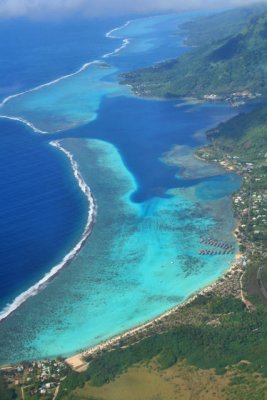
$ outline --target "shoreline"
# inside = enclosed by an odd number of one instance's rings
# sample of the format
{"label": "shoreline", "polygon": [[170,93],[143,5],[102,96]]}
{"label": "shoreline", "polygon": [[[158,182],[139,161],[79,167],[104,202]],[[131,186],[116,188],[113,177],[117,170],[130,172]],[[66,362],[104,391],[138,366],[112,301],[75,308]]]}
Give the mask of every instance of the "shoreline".
{"label": "shoreline", "polygon": [[[235,256],[235,260],[230,264],[228,269],[223,272],[223,274],[218,277],[212,282],[198,291],[194,292],[185,300],[150,320],[124,331],[92,347],[89,347],[69,357],[58,355],[59,357],[63,357],[68,365],[78,372],[82,372],[87,368],[88,363],[84,361],[84,357],[97,357],[101,352],[114,350],[114,348],[125,347],[125,343],[122,344],[120,341],[135,340],[138,335],[147,333],[166,319],[173,316],[177,312],[191,303],[199,296],[212,292],[217,287],[221,285],[221,281],[224,277],[224,276],[237,270],[239,270],[238,261],[242,256],[238,252]],[[83,179],[79,170],[78,164],[71,153],[60,144],[60,141],[55,140],[50,142],[50,145],[57,148],[67,156],[71,163],[75,178],[76,178],[82,191],[87,189],[82,190]],[[239,222],[239,220],[233,229],[234,232]],[[202,160],[198,158],[202,161],[209,163],[207,160]],[[86,238],[81,246],[85,243]],[[85,188],[87,186],[84,181]],[[55,359],[55,357],[51,357],[51,359]],[[88,189],[90,191],[89,186]]]}
{"label": "shoreline", "polygon": [[[127,343],[121,343],[122,341],[133,340],[133,343],[139,340],[138,335],[146,335],[160,324],[165,322],[168,318],[172,318],[178,311],[190,304],[197,298],[202,295],[212,294],[213,293],[224,285],[228,276],[237,273],[239,274],[238,281],[240,283],[237,292],[231,294],[239,298],[247,305],[246,300],[242,293],[242,278],[245,271],[242,269],[240,261],[243,255],[239,252],[235,255],[235,259],[226,271],[214,281],[207,286],[194,293],[184,301],[176,305],[170,309],[150,320],[134,327],[110,338],[92,347],[89,347],[69,357],[64,357],[65,362],[76,372],[84,372],[87,368],[89,364],[84,358],[89,357],[95,358],[104,352],[111,351],[116,348],[123,347],[128,347]],[[64,153],[69,158],[75,177],[79,183],[78,176],[81,177],[77,162],[74,160],[73,155],[60,145],[59,141],[51,141],[50,145],[54,146]],[[234,236],[236,237],[235,230],[237,230],[239,225],[239,221],[238,219],[233,229]],[[10,367],[10,365],[2,365],[0,369],[6,369]],[[202,161],[209,162],[194,154],[195,157]],[[77,170],[75,174],[75,166],[77,166]]]}
{"label": "shoreline", "polygon": [[[90,364],[84,359],[87,357],[95,357],[106,351],[111,351],[116,348],[121,347],[127,347],[120,343],[124,340],[134,339],[139,334],[149,333],[148,330],[155,328],[158,324],[171,317],[181,309],[192,303],[197,297],[211,293],[220,288],[225,282],[230,277],[235,274],[239,274],[238,280],[242,279],[244,271],[240,268],[240,262],[242,255],[239,251],[235,257],[234,261],[229,268],[225,271],[223,275],[207,286],[194,293],[185,301],[175,306],[149,321],[134,327],[100,343],[99,344],[82,351],[72,356],[65,358],[65,362],[76,372],[84,372]],[[235,293],[236,296],[242,300],[242,287],[239,287],[239,293]]]}
{"label": "shoreline", "polygon": [[[238,297],[244,304],[248,308],[253,305],[244,297],[242,281],[245,270],[241,267],[241,261],[243,256],[239,250],[235,255],[235,259],[227,270],[213,282],[207,286],[194,293],[185,301],[175,306],[151,320],[123,332],[94,346],[75,354],[72,356],[65,358],[65,362],[76,372],[83,372],[86,370],[90,363],[85,360],[86,357],[95,357],[106,351],[111,351],[116,348],[122,347],[121,341],[129,339],[133,339],[139,334],[145,333],[149,330],[155,328],[159,323],[172,316],[181,309],[190,304],[200,296],[205,295],[209,293],[213,293],[224,284],[226,285],[227,279],[236,273],[238,276],[238,281],[236,289],[235,287],[236,293],[231,293],[234,297]],[[239,229],[240,220],[237,218],[236,223],[232,231],[234,237],[235,237],[237,245],[239,245],[239,241],[236,235],[235,231]],[[228,172],[234,172],[238,174],[238,171],[234,171],[221,164],[217,163],[220,167]],[[211,164],[207,160],[203,159],[194,153],[193,156],[197,159],[208,164]]]}
{"label": "shoreline", "polygon": [[[177,311],[194,301],[198,296],[211,291],[216,287],[223,276],[237,267],[237,260],[236,260],[224,274],[209,285],[199,291],[195,292],[186,300],[180,304],[177,305],[151,320],[135,327],[120,334],[74,356],[67,358],[66,361],[71,366],[71,360],[77,359],[78,361],[83,363],[83,369],[85,365],[82,357],[87,357],[112,348],[118,345],[121,340],[132,338],[137,334],[145,332],[148,329],[155,326],[159,322],[170,316]],[[37,288],[33,293],[28,295],[19,306],[12,310],[7,315],[2,318],[0,312],[0,321],[4,319],[13,312],[30,297],[36,295],[53,277],[74,258],[80,250],[91,233],[92,229],[91,222],[88,226],[88,220],[82,237],[80,241],[71,252],[66,255],[60,264],[64,261],[64,265],[50,277],[43,282],[41,281],[46,277],[47,273],[43,279],[35,284]],[[86,185],[79,171],[78,165],[70,152],[60,145],[59,141],[53,141],[49,143],[53,146],[56,147],[66,155],[70,161],[75,177],[79,184],[80,189],[87,195],[88,193],[93,198],[90,188]],[[25,92],[17,94],[5,99],[0,105],[0,107],[13,98],[38,89],[45,86],[56,83],[57,80],[52,82],[45,84]],[[17,120],[31,127],[35,132],[46,133],[36,129],[34,129],[33,125],[24,120],[13,117],[0,116],[2,118],[7,118]],[[124,39],[121,47],[117,49],[112,53],[102,56],[102,58],[106,58],[116,53],[121,50],[129,44],[128,39]],[[58,79],[60,80],[65,79],[80,72],[89,66],[90,63],[88,63],[75,73]],[[67,260],[65,260],[75,248],[76,253]],[[23,293],[18,297],[22,296],[29,291]],[[56,266],[48,273],[49,275],[53,269],[58,266]],[[115,38],[110,35],[106,37]],[[95,205],[95,214],[96,212],[96,203]],[[120,29],[116,28],[113,31]],[[99,61],[95,61],[91,63],[98,62]],[[85,238],[84,235],[88,235]]]}

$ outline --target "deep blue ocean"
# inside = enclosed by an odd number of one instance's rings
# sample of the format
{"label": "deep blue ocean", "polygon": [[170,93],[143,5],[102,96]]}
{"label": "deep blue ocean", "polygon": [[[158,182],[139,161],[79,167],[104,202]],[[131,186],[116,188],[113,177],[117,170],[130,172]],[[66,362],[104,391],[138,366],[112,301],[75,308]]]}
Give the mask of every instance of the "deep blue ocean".
{"label": "deep blue ocean", "polygon": [[[133,174],[138,184],[138,188],[131,198],[137,202],[142,202],[154,196],[165,196],[168,189],[180,187],[189,187],[205,181],[214,180],[215,177],[199,179],[182,179],[178,180],[175,174],[177,167],[171,167],[161,162],[162,155],[172,147],[179,136],[179,145],[197,147],[200,142],[198,136],[194,136],[195,133],[226,119],[232,114],[234,115],[235,111],[223,106],[206,105],[195,107],[185,104],[177,108],[177,101],[159,102],[122,97],[114,99],[104,99],[100,108],[99,117],[89,125],[74,130],[76,137],[89,137],[112,142],[121,153],[126,166]],[[162,141],[162,129],[167,133]],[[225,176],[223,175],[217,178],[223,182]],[[74,133],[71,131],[67,134],[73,137]],[[228,192],[231,193],[231,187]]]}
{"label": "deep blue ocean", "polygon": [[[216,278],[228,268],[234,256],[205,263],[196,256],[199,237],[211,230],[221,234],[223,239],[233,240],[231,232],[234,224],[230,200],[231,193],[239,187],[239,178],[214,167],[207,171],[201,163],[193,161],[192,150],[205,143],[205,130],[235,115],[238,111],[224,104],[204,104],[184,102],[180,100],[165,101],[138,98],[118,83],[120,73],[180,55],[191,50],[183,45],[183,35],[179,26],[200,13],[136,17],[134,21],[125,27],[106,36],[113,29],[123,25],[133,16],[104,19],[70,19],[51,22],[22,19],[3,21],[0,26],[2,63],[0,63],[0,100],[73,73],[86,63],[98,60],[109,65],[93,64],[80,73],[57,83],[12,99],[2,106],[1,114],[13,118],[25,119],[48,134],[37,133],[19,121],[0,119],[0,311],[38,281],[72,249],[82,236],[88,215],[88,201],[79,188],[67,157],[57,149],[49,145],[50,141],[60,140],[77,161],[85,181],[95,195],[98,206],[98,214],[93,232],[80,254],[41,292],[27,301],[14,313],[0,323],[0,346],[6,346],[0,357],[1,362],[71,353],[83,347],[96,344],[102,340],[145,321],[167,310]],[[186,160],[177,155],[177,163],[171,164],[162,160],[176,145],[189,154]],[[191,177],[186,177],[181,174],[186,162],[191,164]],[[76,309],[83,310],[83,321],[78,320]],[[119,49],[125,39],[131,39],[124,48]],[[106,312],[107,316],[102,322],[97,319]],[[219,211],[223,206],[224,218]]]}
{"label": "deep blue ocean", "polygon": [[[0,272],[0,309],[22,291],[26,290],[51,266],[51,262],[57,263],[66,252],[66,249],[70,250],[81,235],[83,228],[88,206],[82,194],[78,191],[67,160],[48,145],[51,138],[41,137],[20,123],[0,120],[0,133],[1,137],[0,158],[1,165],[0,174],[0,253],[1,257]],[[0,42],[0,50],[3,61],[0,65],[0,99],[50,81],[75,71],[85,62],[92,61],[113,50],[122,41],[106,39],[105,34],[113,28],[121,25],[128,19],[124,17],[92,20],[71,19],[58,22],[36,21],[22,19],[2,21],[0,27],[0,36],[6,38]],[[127,111],[134,99],[127,100],[123,98],[119,107],[115,104],[112,110],[110,103],[103,102],[105,123],[110,128],[106,131],[117,133],[113,140],[116,145],[118,139],[125,139],[124,146],[125,153],[131,149],[132,154],[124,153],[130,166],[136,155],[133,151],[139,153],[139,147],[127,146],[128,139],[134,138],[126,125],[128,136],[123,135],[124,118],[129,118]],[[168,48],[165,44],[164,30],[169,33],[170,29],[164,22],[158,25],[162,32],[162,46],[160,55],[151,50],[141,62],[136,53],[130,54],[125,68],[148,65],[182,51],[173,40]],[[174,174],[154,157],[159,155],[162,149],[150,147],[158,142],[152,141],[147,153],[154,165],[150,163],[149,167],[154,171],[160,170],[159,183],[163,194],[167,187],[175,186]],[[153,121],[147,119],[138,122],[143,128],[136,126],[141,135],[143,129],[160,129],[157,118],[168,120],[168,115],[153,111],[155,106],[145,102],[134,106],[152,108]],[[108,140],[108,135],[95,135],[98,129],[97,124],[84,128],[85,134],[77,130],[63,135],[101,137]],[[142,171],[146,171],[149,182],[150,172],[138,161],[134,166],[134,172],[139,180],[146,178]],[[166,143],[166,150],[177,132],[172,127],[172,134]],[[149,196],[151,188],[142,185],[143,196]],[[141,146],[147,146],[151,138],[146,137]],[[125,64],[124,60],[117,60],[122,71]],[[131,129],[136,130],[135,126],[130,124]],[[173,121],[169,121],[169,126],[173,126]],[[125,106],[125,113],[120,109]],[[148,126],[153,123],[153,128]],[[177,118],[174,112],[173,118]],[[136,118],[133,112],[132,117]]]}
{"label": "deep blue ocean", "polygon": [[114,49],[114,44],[105,38],[105,34],[115,26],[122,25],[127,17],[119,17],[121,18],[97,19],[70,19],[59,21],[34,21],[24,18],[1,20],[0,29],[0,36],[3,40],[0,41],[1,62],[0,69],[0,82],[1,86],[0,97],[2,99],[8,96],[50,81],[61,76],[77,70],[83,63],[94,60],[100,57],[105,53]]}
{"label": "deep blue ocean", "polygon": [[[72,248],[82,234],[88,206],[86,200],[78,190],[68,162],[65,157],[48,144],[49,140],[33,133],[32,130],[19,123],[12,121],[0,120],[0,136],[1,140],[0,153],[0,274],[0,309],[33,284],[51,267],[51,263],[58,263],[65,253]],[[40,21],[36,22],[24,19],[1,21],[0,35],[6,39],[0,41],[0,51],[3,59],[0,65],[0,99],[36,86],[78,69],[83,63],[97,58],[115,46],[104,37],[107,31],[123,22],[125,18],[105,21],[71,20],[49,23]]]}

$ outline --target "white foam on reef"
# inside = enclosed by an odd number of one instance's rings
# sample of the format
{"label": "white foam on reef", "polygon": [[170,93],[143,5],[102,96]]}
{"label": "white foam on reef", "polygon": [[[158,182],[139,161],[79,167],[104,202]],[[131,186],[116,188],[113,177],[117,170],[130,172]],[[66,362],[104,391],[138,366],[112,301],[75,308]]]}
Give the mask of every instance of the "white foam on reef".
{"label": "white foam on reef", "polygon": [[[84,71],[91,65],[100,63],[99,59],[94,61],[88,62],[84,64],[76,71],[53,80],[44,84],[39,85],[35,87],[19,93],[6,97],[0,104],[1,109],[6,103],[15,98],[31,92],[37,91],[41,89],[52,85],[76,75]],[[121,46],[110,53],[104,54],[101,58],[107,58],[118,53],[123,49],[130,43],[130,39],[123,39],[123,42]],[[117,27],[106,33],[105,37],[110,38],[119,39],[119,37],[112,35],[117,31],[122,29],[128,26],[132,21],[127,21],[123,26]],[[8,117],[11,119],[18,120],[25,123],[33,128],[35,132],[44,133],[48,133],[38,129],[31,124],[27,121],[22,119],[16,118],[12,118]],[[1,117],[7,118],[5,115]]]}
{"label": "white foam on reef", "polygon": [[87,221],[83,234],[80,240],[70,252],[64,257],[60,263],[55,266],[47,273],[43,276],[44,277],[26,291],[17,296],[14,301],[6,306],[0,314],[0,321],[6,318],[25,302],[28,299],[38,294],[40,290],[44,289],[47,285],[59,272],[63,268],[71,262],[76,256],[81,249],[92,232],[93,226],[95,222],[97,211],[97,207],[96,202],[90,189],[84,180],[80,172],[78,164],[75,160],[72,154],[61,145],[58,141],[53,141],[49,144],[57,148],[61,151],[67,156],[70,161],[73,172],[75,177],[82,192],[84,193],[88,200],[89,205]]}
{"label": "white foam on reef", "polygon": [[119,30],[121,30],[127,27],[132,21],[130,20],[128,21],[123,25],[115,28],[106,33],[106,35],[105,36],[109,38],[117,38],[117,37],[113,35],[113,33]]}
{"label": "white foam on reef", "polygon": [[128,39],[124,39],[123,42],[123,44],[118,48],[113,51],[113,52],[107,53],[103,56],[104,60],[106,58],[108,58],[115,55],[125,48],[130,44],[130,40]]}
{"label": "white foam on reef", "polygon": [[99,63],[101,61],[97,60],[94,60],[94,61],[83,64],[83,66],[78,70],[70,74],[65,75],[47,83],[40,85],[31,89],[29,89],[23,92],[17,93],[17,94],[6,97],[0,104],[0,108],[4,106],[7,102],[14,98],[18,97],[31,92],[37,91],[45,87],[50,86],[59,82],[63,80],[67,79],[80,73],[89,67],[90,65]]}
{"label": "white foam on reef", "polygon": [[13,117],[2,115],[0,115],[0,118],[5,119],[7,119],[21,122],[26,125],[30,127],[34,132],[43,133],[43,134],[48,133],[48,132],[41,130],[37,128],[31,123],[25,119],[18,117]]}
{"label": "white foam on reef", "polygon": [[[19,295],[15,299],[12,303],[7,305],[0,313],[0,321],[5,319],[19,307],[28,299],[38,294],[40,290],[44,289],[47,285],[59,272],[63,268],[73,260],[81,249],[87,239],[91,234],[96,217],[97,207],[94,197],[89,187],[85,182],[81,174],[77,163],[74,159],[73,155],[68,151],[57,141],[52,141],[49,143],[64,153],[70,161],[73,172],[75,177],[78,182],[80,188],[87,198],[88,199],[89,207],[87,222],[82,236],[80,240],[72,250],[64,257],[60,263],[55,266],[40,280],[30,288]],[[4,106],[10,100],[28,93],[33,92],[52,85],[76,75],[87,69],[90,65],[100,63],[99,59],[84,64],[81,68],[73,73],[66,75],[49,82],[17,94],[6,97],[0,104],[0,108]],[[30,122],[20,117],[13,117],[4,115],[0,115],[0,118],[4,118],[21,122],[30,127],[35,132],[44,134],[49,132],[38,129]],[[123,39],[122,45],[111,53],[106,54],[101,58],[107,58],[117,53],[126,47],[130,43],[130,39]],[[106,37],[111,38],[119,38],[113,35],[116,31],[120,30],[128,26],[132,21],[127,21],[124,25],[113,29],[106,34]]]}
{"label": "white foam on reef", "polygon": [[[103,59],[108,58],[117,54],[122,50],[127,47],[130,43],[130,39],[126,39],[128,38],[124,39],[123,40],[122,45],[114,50],[113,52],[107,53],[102,56]],[[127,21],[125,24],[119,27],[117,27],[108,32],[106,35],[107,38],[118,39],[121,37],[114,35],[114,33],[127,27],[132,21]]]}

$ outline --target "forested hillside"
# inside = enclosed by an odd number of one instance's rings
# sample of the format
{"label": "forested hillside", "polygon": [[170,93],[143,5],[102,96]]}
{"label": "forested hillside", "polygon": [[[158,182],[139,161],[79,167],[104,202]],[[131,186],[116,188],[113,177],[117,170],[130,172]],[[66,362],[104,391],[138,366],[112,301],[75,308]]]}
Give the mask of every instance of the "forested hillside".
{"label": "forested hillside", "polygon": [[[127,73],[122,76],[122,83],[131,85],[134,91],[141,95],[163,97],[167,98],[174,97],[191,97],[202,98],[212,94],[224,99],[238,92],[243,92],[240,96],[251,97],[260,94],[267,94],[267,11],[255,16],[250,15],[246,24],[240,23],[236,25],[235,29],[240,28],[239,32],[220,40],[218,37],[225,36],[222,32],[226,32],[230,23],[223,18],[218,19],[218,35],[212,36],[214,23],[213,19],[218,17],[207,17],[206,26],[201,30],[200,41],[203,45],[192,50],[177,59],[172,60],[147,68]],[[207,41],[207,37],[218,38],[215,42]],[[197,36],[194,29],[193,37]],[[211,25],[207,24],[210,18]],[[236,11],[232,11],[234,17]]]}

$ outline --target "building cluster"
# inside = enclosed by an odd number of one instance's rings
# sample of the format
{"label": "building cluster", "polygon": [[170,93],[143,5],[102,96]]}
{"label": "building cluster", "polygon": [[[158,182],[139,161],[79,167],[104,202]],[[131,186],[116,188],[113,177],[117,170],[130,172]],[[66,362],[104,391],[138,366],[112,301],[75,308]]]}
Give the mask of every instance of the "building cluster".
{"label": "building cluster", "polygon": [[204,95],[203,98],[206,101],[212,101],[210,102],[217,101],[226,101],[230,103],[233,107],[237,107],[245,104],[247,100],[251,100],[259,97],[262,95],[259,93],[253,93],[247,90],[243,90],[245,91],[240,91],[232,93],[231,94],[226,96],[214,94],[214,93]]}
{"label": "building cluster", "polygon": [[[244,189],[239,192],[239,194],[234,197],[234,204],[235,208],[239,213],[241,217],[241,228],[245,228],[245,224],[242,221],[242,219],[246,218],[246,223],[250,223],[253,231],[254,235],[266,234],[267,224],[267,193],[262,189],[255,190],[254,188],[250,191]],[[260,181],[261,178],[256,178],[254,184]]]}
{"label": "building cluster", "polygon": [[1,374],[10,388],[14,388],[18,395],[18,399],[22,398],[45,399],[53,399],[57,388],[59,387],[61,381],[65,378],[67,371],[67,367],[64,361],[60,360],[43,360],[45,361],[29,362],[7,367],[1,370]]}

